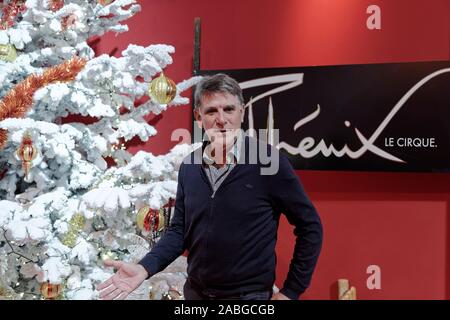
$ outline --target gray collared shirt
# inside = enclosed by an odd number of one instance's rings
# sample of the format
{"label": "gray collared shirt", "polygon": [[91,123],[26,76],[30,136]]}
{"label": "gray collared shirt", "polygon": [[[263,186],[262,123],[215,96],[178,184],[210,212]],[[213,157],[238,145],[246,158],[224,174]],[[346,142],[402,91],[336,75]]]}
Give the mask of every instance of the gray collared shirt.
{"label": "gray collared shirt", "polygon": [[238,135],[236,141],[231,149],[227,152],[226,157],[226,163],[221,167],[214,167],[214,160],[210,157],[209,152],[209,144],[205,149],[203,153],[203,166],[209,181],[213,189],[213,193],[212,198],[216,192],[219,187],[230,173],[235,166],[239,159],[241,146],[243,140],[241,135]]}

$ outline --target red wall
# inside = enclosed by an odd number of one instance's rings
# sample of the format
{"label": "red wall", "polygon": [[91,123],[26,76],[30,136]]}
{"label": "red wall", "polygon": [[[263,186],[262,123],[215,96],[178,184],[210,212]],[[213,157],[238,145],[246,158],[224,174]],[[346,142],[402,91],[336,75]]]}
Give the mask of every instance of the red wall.
{"label": "red wall", "polygon": [[[194,17],[202,17],[201,69],[226,69],[396,62],[439,60],[450,60],[450,0],[342,0],[338,1],[320,0],[213,0],[141,0],[142,11],[127,22],[131,31],[117,36],[109,34],[104,36],[99,44],[99,52],[111,53],[117,47],[118,53],[131,43],[142,45],[160,43],[173,44],[176,48],[173,65],[168,68],[166,74],[178,81],[188,78],[192,71]],[[303,299],[328,299],[336,297],[334,283],[339,278],[346,278],[357,288],[358,299],[444,299],[450,296],[450,257],[447,253],[449,238],[447,217],[450,213],[450,176],[445,174],[383,173],[316,171],[298,171],[303,183],[320,214],[324,225],[324,246],[310,289],[303,295]],[[159,117],[149,119],[159,132],[145,144],[132,143],[128,150],[146,149],[156,154],[166,153],[176,142],[169,141],[172,130],[180,127],[191,128],[191,106],[173,107]],[[293,244],[292,228],[283,220],[279,231],[277,285],[281,286],[288,268]],[[382,30],[368,30],[366,26],[366,7],[376,3],[381,9]],[[378,265],[381,269],[381,290],[369,290],[366,286],[368,265]]]}

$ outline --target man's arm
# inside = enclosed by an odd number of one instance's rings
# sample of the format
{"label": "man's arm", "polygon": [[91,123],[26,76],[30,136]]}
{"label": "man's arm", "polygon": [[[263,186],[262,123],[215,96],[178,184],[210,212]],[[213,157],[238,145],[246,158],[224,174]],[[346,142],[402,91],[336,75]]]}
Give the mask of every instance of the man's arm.
{"label": "man's arm", "polygon": [[321,249],[323,232],[321,222],[316,210],[305,192],[301,183],[286,156],[280,153],[279,156],[279,169],[276,175],[270,176],[271,182],[270,184],[272,197],[277,210],[285,214],[289,222],[294,226],[294,233],[296,236],[296,243],[288,274],[280,293],[291,299],[297,299],[306,289],[310,284],[311,278],[317,262]]}
{"label": "man's arm", "polygon": [[178,183],[174,214],[168,229],[148,254],[137,263],[144,267],[150,277],[156,273],[160,272],[184,252],[184,183],[183,176],[185,163],[182,163],[178,175]]}

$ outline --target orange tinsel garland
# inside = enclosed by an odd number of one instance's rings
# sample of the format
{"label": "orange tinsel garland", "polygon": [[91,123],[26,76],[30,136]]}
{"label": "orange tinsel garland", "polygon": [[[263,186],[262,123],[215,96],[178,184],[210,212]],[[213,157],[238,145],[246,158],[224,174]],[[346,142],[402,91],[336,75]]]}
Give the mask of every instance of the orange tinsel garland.
{"label": "orange tinsel garland", "polygon": [[[68,60],[63,63],[45,70],[42,75],[31,75],[21,82],[8,92],[0,102],[0,121],[9,118],[16,118],[23,117],[28,111],[32,105],[34,93],[39,89],[54,82],[66,82],[74,80],[76,76],[84,67],[87,61],[83,58],[75,57]],[[7,133],[5,129],[0,129],[0,149],[3,147],[7,139]]]}

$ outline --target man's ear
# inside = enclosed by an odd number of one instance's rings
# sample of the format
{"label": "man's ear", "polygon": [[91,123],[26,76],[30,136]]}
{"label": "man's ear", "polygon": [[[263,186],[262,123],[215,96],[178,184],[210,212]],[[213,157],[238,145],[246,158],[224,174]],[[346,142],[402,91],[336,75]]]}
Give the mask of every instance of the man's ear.
{"label": "man's ear", "polygon": [[195,109],[194,110],[194,117],[197,124],[200,129],[202,129],[202,120],[201,115],[198,108],[197,108]]}

